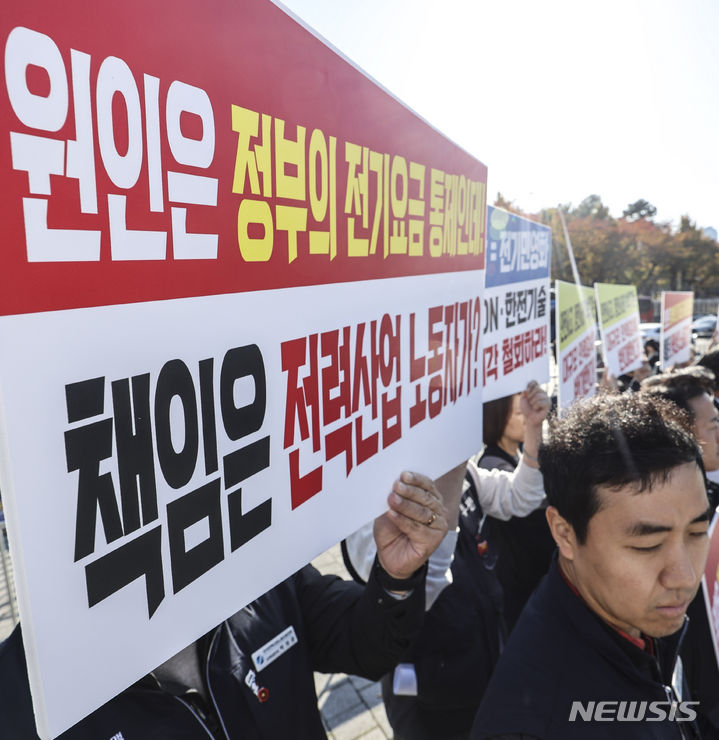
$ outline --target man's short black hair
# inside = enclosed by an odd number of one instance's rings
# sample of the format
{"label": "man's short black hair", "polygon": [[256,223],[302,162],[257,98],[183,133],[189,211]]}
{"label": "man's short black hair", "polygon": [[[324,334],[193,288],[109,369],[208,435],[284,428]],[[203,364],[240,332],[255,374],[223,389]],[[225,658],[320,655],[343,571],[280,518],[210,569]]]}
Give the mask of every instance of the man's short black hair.
{"label": "man's short black hair", "polygon": [[715,377],[714,390],[719,390],[719,348],[707,352],[698,359],[696,363],[697,366],[701,366],[707,368],[713,372]]}
{"label": "man's short black hair", "polygon": [[564,417],[554,417],[550,423],[550,434],[539,450],[539,462],[549,505],[556,507],[560,515],[572,525],[579,544],[585,543],[589,521],[601,505],[597,490],[599,486],[617,488],[635,483],[639,492],[650,490],[655,483],[666,481],[674,468],[685,463],[694,462],[702,469],[700,448],[691,433],[686,415],[672,403],[648,393],[629,393],[620,395],[603,394],[573,405]]}
{"label": "man's short black hair", "polygon": [[714,373],[706,367],[695,366],[650,377],[641,382],[641,393],[650,393],[670,401],[689,414],[693,422],[695,416],[694,411],[689,401],[704,395],[712,396],[715,380]]}

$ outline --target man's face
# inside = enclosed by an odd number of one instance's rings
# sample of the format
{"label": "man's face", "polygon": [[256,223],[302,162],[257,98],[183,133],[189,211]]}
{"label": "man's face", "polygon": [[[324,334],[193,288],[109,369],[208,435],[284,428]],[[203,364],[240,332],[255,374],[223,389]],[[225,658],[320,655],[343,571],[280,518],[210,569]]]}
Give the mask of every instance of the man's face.
{"label": "man's face", "polygon": [[695,463],[687,463],[673,469],[665,482],[657,481],[651,489],[638,494],[634,483],[618,489],[599,488],[601,507],[589,522],[587,538],[583,545],[574,544],[569,561],[562,550],[565,571],[591,609],[612,626],[635,636],[641,633],[656,637],[672,634],[681,627],[687,607],[698,589],[708,553],[708,503],[701,471]]}
{"label": "man's face", "polygon": [[705,470],[710,471],[719,469],[719,416],[710,395],[707,393],[692,399],[688,402],[694,414],[694,432],[701,447]]}

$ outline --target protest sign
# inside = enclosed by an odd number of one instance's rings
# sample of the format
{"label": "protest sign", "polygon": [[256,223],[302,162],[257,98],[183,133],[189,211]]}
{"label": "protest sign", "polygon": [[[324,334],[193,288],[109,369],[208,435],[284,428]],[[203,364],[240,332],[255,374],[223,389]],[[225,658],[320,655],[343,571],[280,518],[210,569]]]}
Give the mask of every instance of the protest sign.
{"label": "protest sign", "polygon": [[446,139],[276,5],[265,0],[153,3],[130,0],[122,4],[70,5],[12,2],[2,13],[5,94],[0,102],[3,237],[0,301],[0,482],[6,509],[33,700],[41,738],[55,736],[381,510],[392,481],[406,467],[437,476],[478,449],[483,361],[479,351],[487,168]]}
{"label": "protest sign", "polygon": [[560,410],[566,409],[576,400],[592,397],[595,393],[596,381],[596,310],[593,288],[557,280],[555,284],[556,306],[555,310],[556,324],[556,352],[558,376],[558,405]]}
{"label": "protest sign", "polygon": [[487,221],[487,246],[483,318],[482,351],[484,374],[483,400],[488,401],[522,391],[531,379],[543,383],[549,381],[549,283],[551,231],[548,227],[498,208],[489,207]]}
{"label": "protest sign", "polygon": [[662,370],[666,370],[676,364],[689,362],[692,358],[691,341],[691,327],[693,312],[694,292],[663,291],[661,296],[660,362]]}
{"label": "protest sign", "polygon": [[595,292],[605,366],[616,378],[642,366],[643,351],[639,329],[639,310],[636,287],[632,286],[595,283]]}

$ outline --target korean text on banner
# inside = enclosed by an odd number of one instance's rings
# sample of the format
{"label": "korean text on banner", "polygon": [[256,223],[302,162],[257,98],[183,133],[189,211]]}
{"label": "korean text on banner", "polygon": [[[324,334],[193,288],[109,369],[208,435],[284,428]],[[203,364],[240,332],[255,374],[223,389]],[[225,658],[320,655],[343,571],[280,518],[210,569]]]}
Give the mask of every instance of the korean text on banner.
{"label": "korean text on banner", "polygon": [[574,401],[594,396],[596,386],[596,308],[593,288],[556,280],[556,339],[558,379],[558,405],[560,410],[568,408]]}
{"label": "korean text on banner", "polygon": [[[49,2],[11,3],[2,14],[5,95],[0,102],[3,137],[0,156],[5,188],[0,208],[4,226],[0,300],[0,487],[6,507],[34,705],[41,737],[55,736],[384,508],[387,487],[403,468],[439,475],[478,448],[482,375],[480,345],[487,168],[437,132],[269,0],[128,3],[64,6]],[[81,691],[67,680],[67,665],[86,680]]]}
{"label": "korean text on banner", "polygon": [[639,329],[639,308],[636,288],[632,286],[601,283],[594,283],[605,366],[616,378],[640,367],[643,359],[643,351]]}
{"label": "korean text on banner", "polygon": [[488,207],[487,230],[487,243],[482,344],[482,359],[484,378],[483,400],[488,401],[522,391],[531,379],[543,383],[549,381],[549,343],[550,335],[549,280],[551,240],[551,230],[545,226],[495,207]]}
{"label": "korean text on banner", "polygon": [[662,370],[666,370],[676,364],[689,362],[692,358],[691,339],[691,329],[693,310],[694,292],[685,292],[673,291],[669,292],[662,292],[661,299],[660,363]]}

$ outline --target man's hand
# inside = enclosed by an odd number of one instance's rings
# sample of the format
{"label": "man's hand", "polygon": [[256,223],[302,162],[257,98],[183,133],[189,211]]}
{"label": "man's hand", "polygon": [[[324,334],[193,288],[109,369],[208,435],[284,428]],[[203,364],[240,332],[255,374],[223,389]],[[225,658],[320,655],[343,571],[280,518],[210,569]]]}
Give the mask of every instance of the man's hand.
{"label": "man's hand", "polygon": [[523,458],[526,465],[533,468],[537,468],[538,448],[542,438],[542,425],[547,416],[551,406],[550,401],[546,393],[536,381],[531,381],[521,395],[520,402],[520,409],[525,419],[525,431],[523,447]]}
{"label": "man's hand", "polygon": [[529,426],[541,426],[543,422],[546,418],[550,409],[550,401],[546,393],[536,381],[531,381],[525,390],[521,393],[520,404],[520,409],[525,419],[525,424]]}
{"label": "man's hand", "polygon": [[448,530],[447,515],[443,501],[433,481],[425,476],[417,473],[403,472],[399,480],[395,481],[388,499],[389,510],[374,521],[374,534],[379,562],[384,570],[394,579],[408,579],[429,557],[441,542]]}

